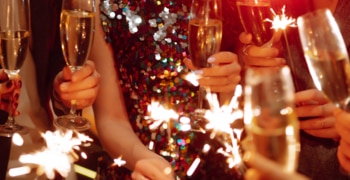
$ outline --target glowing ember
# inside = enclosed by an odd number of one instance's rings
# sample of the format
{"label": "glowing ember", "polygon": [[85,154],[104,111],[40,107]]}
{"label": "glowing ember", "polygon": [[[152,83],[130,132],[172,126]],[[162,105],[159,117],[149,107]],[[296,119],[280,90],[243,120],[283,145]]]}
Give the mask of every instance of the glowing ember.
{"label": "glowing ember", "polygon": [[120,157],[115,159],[114,160],[114,165],[116,165],[120,167],[126,164],[126,161],[122,160],[122,158]]}
{"label": "glowing ember", "polygon": [[50,132],[52,131],[48,131],[42,135],[46,143],[46,147],[45,147],[40,151],[29,154],[21,155],[18,160],[22,163],[33,164],[38,166],[36,172],[38,176],[45,174],[47,178],[52,179],[55,177],[55,172],[59,173],[63,177],[67,177],[71,169],[71,166],[74,161],[78,160],[78,156],[74,150],[80,150],[79,146],[86,142],[92,142],[92,139],[85,135],[81,134],[77,132],[69,131],[64,132],[60,131]]}
{"label": "glowing ember", "polygon": [[22,146],[24,142],[24,141],[21,135],[17,133],[14,133],[12,139],[13,144],[17,145],[18,146]]}
{"label": "glowing ember", "polygon": [[192,175],[197,168],[200,162],[201,161],[199,157],[197,157],[191,165],[186,174],[188,175],[186,176],[192,176]]}

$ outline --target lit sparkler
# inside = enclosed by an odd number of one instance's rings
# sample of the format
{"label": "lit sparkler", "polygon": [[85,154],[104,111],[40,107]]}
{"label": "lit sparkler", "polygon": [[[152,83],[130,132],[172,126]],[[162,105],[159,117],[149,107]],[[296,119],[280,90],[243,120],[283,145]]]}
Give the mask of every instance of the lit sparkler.
{"label": "lit sparkler", "polygon": [[[273,19],[267,19],[265,20],[272,23],[271,29],[274,29],[275,31],[270,41],[264,44],[263,47],[272,47],[274,44],[275,43],[279,41],[282,35],[283,34],[287,42],[287,46],[288,45],[287,36],[286,38],[285,30],[289,27],[296,27],[296,23],[295,19],[290,17],[286,16],[285,11],[285,6],[283,6],[281,12],[282,13],[278,15],[272,8],[270,9],[273,15]],[[288,48],[288,53],[289,51],[289,46]]]}
{"label": "lit sparkler", "polygon": [[[46,147],[39,151],[35,152],[31,154],[25,154],[20,156],[18,160],[22,163],[34,165],[37,169],[36,170],[37,175],[40,176],[44,174],[50,179],[54,179],[56,172],[60,174],[63,177],[67,177],[71,169],[72,163],[78,160],[78,156],[75,152],[75,150],[80,150],[79,146],[85,143],[94,141],[91,138],[83,134],[69,130],[64,132],[60,131],[56,131],[54,132],[48,131],[42,135],[46,143]],[[27,165],[23,167],[28,167]]]}
{"label": "lit sparkler", "polygon": [[[224,146],[223,148],[217,149],[217,152],[227,157],[227,161],[229,168],[237,167],[242,163],[240,152],[239,153],[240,145],[240,136],[243,129],[232,129],[230,125],[237,120],[243,118],[243,113],[238,107],[238,99],[242,93],[242,86],[238,85],[235,92],[233,97],[228,105],[224,105],[220,107],[216,94],[210,93],[207,94],[206,97],[209,103],[210,109],[205,111],[204,115],[204,119],[208,121],[205,127],[205,130],[211,130],[210,138],[215,138],[219,135],[225,138],[221,139]],[[197,157],[188,170],[186,175],[191,176],[201,161],[200,157]],[[203,153],[207,152],[211,148],[210,144],[205,144],[203,147]]]}
{"label": "lit sparkler", "polygon": [[[206,112],[204,116],[208,121],[208,124],[206,125],[206,129],[212,129],[210,136],[210,138],[214,138],[218,133],[228,137],[224,139],[224,144],[225,148],[219,149],[218,148],[218,152],[228,157],[227,161],[230,168],[231,168],[237,165],[241,162],[241,159],[239,151],[239,140],[242,129],[232,129],[230,125],[237,120],[243,118],[243,113],[238,107],[238,103],[237,99],[241,96],[242,92],[242,88],[239,84],[236,88],[235,93],[229,105],[225,105],[219,108],[217,104],[218,101],[215,95],[212,97],[206,97],[210,103],[215,105],[211,105],[211,110]],[[209,93],[208,96],[212,96],[214,95]]]}
{"label": "lit sparkler", "polygon": [[[170,121],[177,121],[179,118],[179,116],[174,110],[168,109],[163,106],[158,102],[152,102],[148,107],[148,111],[151,115],[144,118],[151,121],[149,127],[152,131],[160,127],[166,130],[168,138],[167,149],[161,151],[160,153],[164,156],[168,156],[173,158],[178,156],[178,154],[176,148],[177,146],[175,141],[172,137],[171,126],[173,123]],[[152,140],[149,145],[149,147],[152,151],[154,142]]]}

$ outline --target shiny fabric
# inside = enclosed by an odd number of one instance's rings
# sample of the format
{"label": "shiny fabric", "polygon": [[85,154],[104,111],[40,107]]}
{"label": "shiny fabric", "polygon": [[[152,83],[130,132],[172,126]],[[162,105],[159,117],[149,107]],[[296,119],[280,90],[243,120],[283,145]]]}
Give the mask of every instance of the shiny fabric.
{"label": "shiny fabric", "polygon": [[[181,132],[175,122],[171,128],[171,135],[175,140],[176,146],[168,146],[169,133],[160,127],[155,130],[149,130],[150,121],[145,119],[148,114],[147,107],[155,100],[167,108],[172,109],[177,113],[185,116],[196,109],[196,94],[197,88],[183,78],[189,71],[182,62],[184,58],[188,56],[187,43],[188,39],[187,30],[191,0],[149,0],[145,1],[131,0],[114,1],[106,0],[100,4],[100,8],[103,13],[102,20],[102,25],[106,34],[106,40],[113,46],[115,61],[115,67],[118,73],[130,119],[135,131],[145,145],[154,142],[154,151],[160,154],[165,154],[164,157],[170,161],[174,168],[178,178],[183,179],[240,179],[241,175],[236,168],[229,168],[223,155],[216,152],[216,148],[224,146],[219,142],[210,139],[208,135],[198,132]],[[224,1],[224,11],[228,19],[224,19],[224,41],[222,49],[232,51],[236,48],[237,38],[236,34],[241,31],[237,15],[234,15],[234,5]],[[107,163],[101,162],[102,166],[100,170],[101,179],[130,179],[130,173],[123,167],[112,166],[113,162],[111,158]],[[201,158],[201,162],[193,175],[187,177],[186,172],[196,157]],[[213,148],[207,153],[203,153],[202,149],[205,143],[209,143]],[[166,154],[175,154],[175,158]],[[107,154],[104,159],[108,159]]]}

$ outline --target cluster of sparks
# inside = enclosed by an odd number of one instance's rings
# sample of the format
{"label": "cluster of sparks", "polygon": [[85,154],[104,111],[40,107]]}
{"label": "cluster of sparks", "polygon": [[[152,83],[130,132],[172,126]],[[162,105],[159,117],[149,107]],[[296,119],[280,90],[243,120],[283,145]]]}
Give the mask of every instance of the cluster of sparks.
{"label": "cluster of sparks", "polygon": [[272,26],[271,27],[272,29],[279,30],[279,29],[284,30],[288,27],[296,27],[296,23],[294,18],[286,16],[285,11],[285,6],[283,6],[280,15],[277,15],[273,9],[271,7],[271,10],[273,14],[274,18],[273,20],[267,19],[267,21],[271,22]]}
{"label": "cluster of sparks", "polygon": [[[243,112],[239,108],[238,98],[242,95],[242,89],[240,85],[238,85],[234,95],[228,105],[220,106],[217,97],[215,93],[207,93],[206,98],[208,100],[210,108],[205,110],[203,118],[206,122],[202,132],[206,133],[210,131],[210,138],[213,139],[218,135],[228,137],[221,141],[224,146],[223,148],[217,149],[217,153],[224,155],[227,159],[228,166],[232,168],[239,165],[242,162],[239,150],[240,136],[243,129],[233,129],[231,126],[235,121],[243,117]],[[170,129],[171,121],[177,121],[181,123],[180,131],[188,131],[193,130],[191,126],[191,118],[180,117],[177,113],[172,110],[167,109],[157,102],[151,102],[153,103],[147,107],[150,114],[148,118],[153,122],[149,124],[150,129],[155,129],[161,127],[168,130],[168,138],[169,144],[173,144],[174,140],[172,139]],[[200,157],[197,157],[191,164],[190,168],[186,172],[187,176],[190,176],[194,173],[201,161]],[[212,148],[209,144],[205,144],[202,149],[204,153],[208,151]],[[191,82],[195,82],[194,77],[190,74],[185,79]],[[171,154],[176,154],[176,152],[167,152]]]}
{"label": "cluster of sparks", "polygon": [[[67,131],[54,131],[56,132],[48,131],[42,134],[42,136],[45,141],[46,145],[39,151],[29,154],[23,154],[19,157],[19,161],[24,164],[28,164],[26,166],[10,169],[9,176],[14,176],[23,175],[31,172],[32,167],[36,168],[36,174],[39,176],[45,174],[48,179],[53,179],[58,174],[63,177],[67,177],[72,168],[72,164],[80,158],[77,152],[80,152],[80,157],[87,158],[86,153],[82,152],[80,148],[81,145],[88,146],[93,141],[91,138],[83,134],[73,131],[69,130]],[[14,144],[20,145],[23,144],[20,136],[15,136],[14,134],[13,140]]]}

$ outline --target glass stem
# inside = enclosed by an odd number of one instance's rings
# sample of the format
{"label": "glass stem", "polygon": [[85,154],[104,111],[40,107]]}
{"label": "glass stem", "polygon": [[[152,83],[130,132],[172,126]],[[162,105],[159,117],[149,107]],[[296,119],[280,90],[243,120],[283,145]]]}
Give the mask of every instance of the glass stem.
{"label": "glass stem", "polygon": [[198,107],[199,109],[203,109],[205,98],[206,93],[206,89],[205,88],[200,86],[198,92]]}
{"label": "glass stem", "polygon": [[76,115],[76,100],[71,100],[71,104],[70,113],[72,115]]}
{"label": "glass stem", "polygon": [[15,122],[14,113],[15,115],[16,108],[13,108],[13,97],[11,97],[10,100],[8,111],[9,113],[8,118],[6,124],[7,124],[7,128],[9,129],[13,129],[16,123]]}

